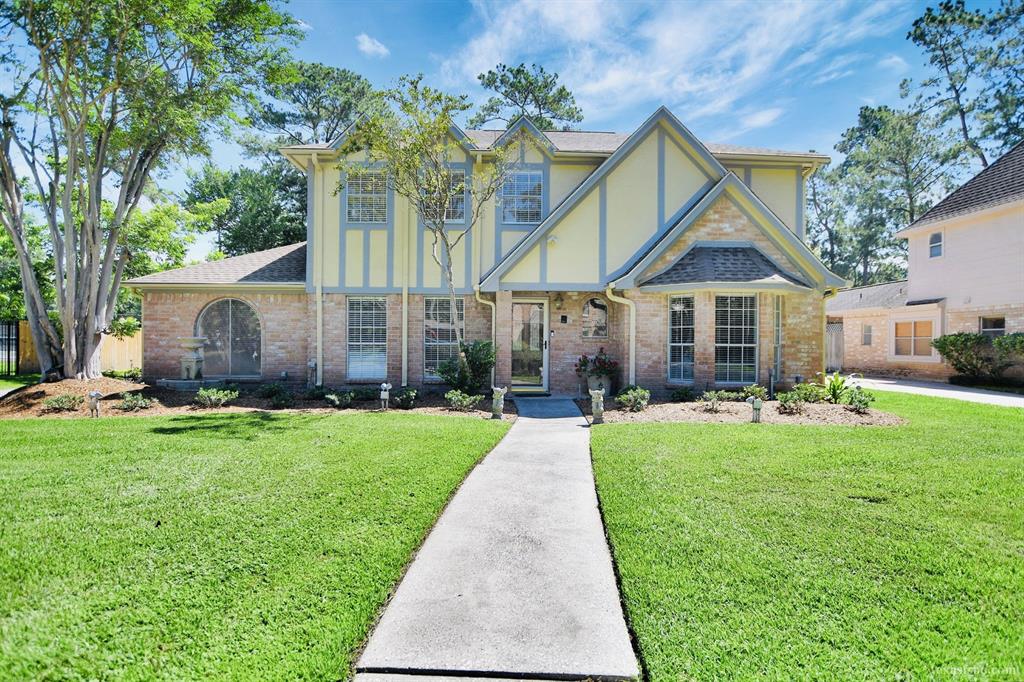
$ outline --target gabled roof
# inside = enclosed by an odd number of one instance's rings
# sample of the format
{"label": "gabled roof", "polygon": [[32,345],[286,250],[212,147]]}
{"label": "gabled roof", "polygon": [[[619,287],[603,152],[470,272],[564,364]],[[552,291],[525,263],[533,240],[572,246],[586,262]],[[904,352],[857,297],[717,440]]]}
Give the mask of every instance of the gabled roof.
{"label": "gabled roof", "polygon": [[502,274],[513,266],[570,211],[639,144],[658,124],[665,124],[691,145],[699,158],[705,162],[720,179],[728,172],[707,149],[666,107],[661,106],[607,159],[592,173],[527,236],[487,273],[481,281],[481,288],[485,290],[496,290]]}
{"label": "gabled roof", "polygon": [[876,308],[893,308],[902,307],[907,304],[907,279],[880,284],[864,286],[841,290],[826,302],[826,310],[829,315],[848,310]]}
{"label": "gabled roof", "polygon": [[516,135],[521,131],[525,131],[535,139],[539,144],[548,154],[552,154],[557,150],[555,146],[546,134],[537,127],[528,117],[521,115],[511,123],[505,131],[490,144],[491,148],[498,148],[514,140]]}
{"label": "gabled roof", "polygon": [[[745,199],[754,209],[763,224],[762,228],[768,238],[784,251],[788,248],[791,252],[796,253],[805,264],[803,273],[811,278],[817,278],[829,287],[844,286],[848,282],[830,271],[810,249],[733,173],[729,172],[712,188],[656,242],[609,283],[616,288],[631,288],[637,286],[638,278],[661,255],[722,196],[728,194]],[[765,224],[772,229],[763,229]]]}
{"label": "gabled roof", "polygon": [[1024,199],[1024,141],[1022,141],[995,162],[983,170],[929,210],[920,218],[903,231]]}
{"label": "gabled roof", "polygon": [[124,282],[128,286],[214,284],[304,284],[306,273],[306,242],[299,243],[215,261],[206,262],[181,268],[155,273]]}
{"label": "gabled roof", "polygon": [[754,246],[735,246],[695,245],[684,253],[668,268],[642,282],[639,287],[644,288],[699,283],[739,283],[755,285],[794,285],[800,287],[810,288],[806,282],[786,272]]}

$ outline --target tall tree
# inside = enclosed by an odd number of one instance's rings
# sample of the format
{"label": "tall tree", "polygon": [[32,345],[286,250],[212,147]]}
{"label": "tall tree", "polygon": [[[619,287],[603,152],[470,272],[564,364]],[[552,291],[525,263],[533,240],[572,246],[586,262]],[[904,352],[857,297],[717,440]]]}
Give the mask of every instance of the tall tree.
{"label": "tall tree", "polygon": [[[452,172],[451,164],[465,159],[465,151],[451,133],[454,119],[469,108],[466,96],[453,96],[422,84],[422,76],[400,78],[398,87],[383,94],[388,108],[362,120],[342,151],[348,155],[365,153],[365,160],[383,170],[388,184],[395,194],[407,200],[432,238],[431,255],[441,271],[449,296],[450,308],[462,365],[466,362],[463,348],[463,332],[456,319],[457,301],[453,269],[455,250],[480,221],[486,206],[507,178],[510,168],[503,149],[494,150],[486,165],[476,164],[468,177]],[[345,161],[341,166],[343,177],[352,178],[368,172],[368,163]],[[449,216],[452,209],[461,211],[464,219],[456,225],[449,224]]]}
{"label": "tall tree", "polygon": [[840,168],[826,168],[815,173],[808,179],[806,198],[807,208],[808,238],[810,244],[831,271],[843,277],[849,277],[852,270],[852,265],[849,250],[849,230],[846,220],[847,208],[843,197],[842,176]]}
{"label": "tall tree", "polygon": [[1024,139],[1024,0],[1003,0],[1002,4],[988,19],[985,29],[985,38],[978,53],[978,57],[985,70],[981,113],[982,135],[990,141],[997,152],[1004,152]]}
{"label": "tall tree", "polygon": [[[99,347],[112,321],[121,281],[131,256],[122,235],[144,195],[153,171],[178,155],[206,152],[206,138],[255,90],[274,79],[276,66],[282,61],[282,41],[299,36],[293,20],[266,0],[20,0],[0,3],[0,25],[3,74],[0,99],[0,218],[18,253],[27,316],[43,373],[61,365],[64,376],[87,378],[99,376]],[[56,304],[63,329],[62,338],[48,318],[41,287],[33,269],[25,229],[25,200],[17,170],[26,166],[38,199],[36,207],[45,218],[55,261]],[[110,197],[110,218],[104,216],[104,197]]]}
{"label": "tall tree", "polygon": [[577,106],[573,95],[566,86],[558,83],[558,73],[549,73],[541,66],[534,64],[529,67],[522,63],[517,66],[498,64],[496,68],[478,75],[478,80],[483,87],[498,94],[490,97],[468,121],[469,127],[480,127],[492,121],[501,121],[506,125],[520,116],[527,116],[540,130],[555,130],[560,124],[565,131],[583,120],[582,110]]}

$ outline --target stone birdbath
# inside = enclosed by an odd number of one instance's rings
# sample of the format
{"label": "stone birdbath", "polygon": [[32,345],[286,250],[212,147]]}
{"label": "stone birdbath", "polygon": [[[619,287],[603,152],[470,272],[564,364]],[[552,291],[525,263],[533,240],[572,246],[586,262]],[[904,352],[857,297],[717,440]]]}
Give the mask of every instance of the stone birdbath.
{"label": "stone birdbath", "polygon": [[181,358],[181,379],[186,380],[197,380],[202,378],[202,370],[204,358],[202,349],[207,341],[207,337],[179,337],[178,341],[182,347],[186,351]]}

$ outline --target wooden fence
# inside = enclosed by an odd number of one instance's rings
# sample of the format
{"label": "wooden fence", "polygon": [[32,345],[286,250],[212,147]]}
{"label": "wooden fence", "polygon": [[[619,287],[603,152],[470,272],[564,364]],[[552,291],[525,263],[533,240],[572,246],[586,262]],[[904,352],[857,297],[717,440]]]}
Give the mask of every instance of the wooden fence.
{"label": "wooden fence", "polygon": [[[101,347],[101,370],[106,371],[117,370],[122,371],[142,366],[142,334],[141,329],[134,337],[120,339],[110,336],[105,337]],[[21,373],[34,373],[39,371],[39,365],[27,321],[22,320],[20,324],[19,337],[19,368]]]}

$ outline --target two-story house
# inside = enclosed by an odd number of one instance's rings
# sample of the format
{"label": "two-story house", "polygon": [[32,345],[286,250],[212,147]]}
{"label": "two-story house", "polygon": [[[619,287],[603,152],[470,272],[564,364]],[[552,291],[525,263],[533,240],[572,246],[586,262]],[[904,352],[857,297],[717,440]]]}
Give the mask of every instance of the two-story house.
{"label": "two-story house", "polygon": [[944,379],[953,373],[930,344],[935,337],[954,332],[976,332],[992,336],[1024,330],[1024,143],[1019,144],[925,213],[922,217],[897,234],[908,241],[908,280],[844,290],[827,303],[830,324],[842,324],[842,365],[845,370],[879,374],[904,374]]}
{"label": "two-story house", "polygon": [[[621,383],[635,383],[660,391],[676,385],[721,386],[810,378],[823,369],[824,298],[846,282],[827,270],[804,242],[804,188],[806,178],[828,160],[820,154],[702,143],[666,108],[660,108],[632,133],[541,131],[522,118],[505,130],[451,130],[461,149],[452,172],[470,174],[487,165],[497,147],[516,160],[515,168],[479,224],[463,239],[453,265],[460,300],[454,316],[425,231],[410,206],[390,190],[384,173],[363,173],[343,183],[338,171],[343,138],[331,144],[290,146],[280,152],[308,177],[308,236],[304,243],[142,277],[128,283],[143,292],[144,372],[149,377],[176,377],[182,352],[179,337],[206,337],[205,376],[238,379],[304,379],[310,371],[318,384],[335,385],[389,381],[396,386],[436,383],[438,365],[454,353],[453,316],[469,338],[493,340],[497,349],[495,382],[515,390],[577,394],[580,384],[573,365],[582,353],[593,354],[603,347],[621,363]],[[468,197],[450,206],[449,229],[459,230],[467,212]]]}

